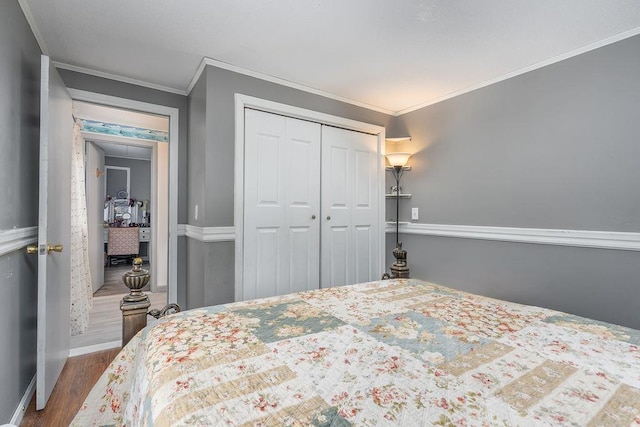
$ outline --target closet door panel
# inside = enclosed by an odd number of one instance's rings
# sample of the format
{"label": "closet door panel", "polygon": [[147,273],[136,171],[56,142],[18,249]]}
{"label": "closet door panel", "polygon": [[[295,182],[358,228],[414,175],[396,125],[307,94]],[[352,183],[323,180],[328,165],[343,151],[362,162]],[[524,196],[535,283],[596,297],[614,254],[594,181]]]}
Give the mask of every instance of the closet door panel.
{"label": "closet door panel", "polygon": [[[322,234],[323,254],[323,287],[339,286],[351,283],[352,268],[350,268],[350,259],[348,252],[345,248],[350,247],[350,232],[349,227],[341,226],[334,226],[329,229],[329,234]],[[324,285],[325,281],[329,285]],[[324,255],[328,252],[329,256]]]}
{"label": "closet door panel", "polygon": [[325,206],[329,206],[330,209],[347,209],[349,204],[349,199],[351,187],[349,168],[349,152],[348,147],[332,145],[328,148],[329,158],[323,169],[323,174],[326,178],[323,183],[323,188],[326,188],[323,194],[328,200]]}
{"label": "closet door panel", "polygon": [[[322,287],[350,284],[377,279],[381,270],[377,260],[379,244],[377,235],[381,221],[378,216],[378,187],[377,183],[378,159],[377,136],[326,126],[322,128],[322,197],[323,221],[321,238],[322,242],[322,254],[321,275]],[[337,229],[346,237],[337,245]],[[325,244],[327,237],[332,244]]]}
{"label": "closet door panel", "polygon": [[245,115],[245,178],[244,205],[245,209],[244,224],[244,257],[245,261],[243,299],[252,299],[275,293],[278,281],[279,259],[278,253],[283,241],[280,230],[285,226],[283,201],[284,195],[279,183],[281,179],[282,154],[286,143],[284,118],[276,116],[261,117],[256,111],[246,110]]}
{"label": "closet door panel", "polygon": [[351,232],[351,213],[353,190],[353,161],[348,137],[345,137],[345,130],[323,126],[322,131],[322,196],[322,224],[321,239],[322,243],[321,280],[323,288],[348,284],[352,282],[353,278],[351,254],[352,245]]}
{"label": "closet door panel", "polygon": [[379,230],[383,220],[379,216],[378,206],[379,202],[379,195],[382,190],[378,188],[379,155],[377,149],[377,140],[375,136],[356,132],[352,132],[351,142],[354,158],[354,166],[355,172],[352,216],[351,220],[353,228],[355,277],[354,283],[378,280],[383,269],[379,262],[379,250],[381,243],[379,239]]}
{"label": "closet door panel", "polygon": [[256,202],[258,206],[265,207],[275,207],[280,208],[281,197],[280,190],[278,183],[279,179],[278,172],[280,169],[280,152],[283,142],[279,135],[267,134],[258,134],[256,144],[257,151],[256,155],[257,171],[251,184],[255,185],[256,190]]}
{"label": "closet door panel", "polygon": [[318,278],[319,270],[317,254],[319,250],[317,240],[314,235],[311,227],[289,227],[289,232],[290,250],[288,255],[290,268],[288,274],[289,275],[288,282],[292,286],[288,289],[281,289],[279,293],[286,293],[303,291],[317,288],[319,283]]}
{"label": "closet door panel", "polygon": [[374,171],[371,170],[372,159],[376,157],[373,153],[365,152],[361,150],[354,150],[355,177],[354,178],[354,208],[359,209],[369,209],[372,207],[373,203],[374,194],[372,194],[373,188],[370,182],[375,181],[375,176]]}
{"label": "closet door panel", "polygon": [[260,298],[275,295],[280,284],[278,266],[280,263],[280,240],[281,228],[258,228],[255,241],[256,251],[255,263],[258,280],[254,283],[254,293],[253,298]]}
{"label": "closet door panel", "polygon": [[373,240],[377,237],[373,235],[371,226],[366,225],[364,226],[354,226],[354,259],[355,263],[354,270],[355,277],[353,282],[358,283],[374,280],[371,276],[372,269],[372,265],[375,255],[372,250],[376,245],[373,244]]}
{"label": "closet door panel", "polygon": [[304,121],[252,110],[245,110],[245,171],[243,272],[244,276],[243,299],[277,295],[319,287],[319,232],[320,166],[318,160],[320,153],[320,125]]}
{"label": "closet door panel", "polygon": [[289,228],[287,247],[288,251],[288,264],[282,266],[288,277],[285,281],[288,287],[279,294],[316,289],[320,286],[319,274],[320,252],[320,162],[321,130],[319,124],[290,118],[285,119],[286,128],[288,167],[288,174],[285,181],[281,185],[287,189],[287,209],[285,213],[286,221]]}

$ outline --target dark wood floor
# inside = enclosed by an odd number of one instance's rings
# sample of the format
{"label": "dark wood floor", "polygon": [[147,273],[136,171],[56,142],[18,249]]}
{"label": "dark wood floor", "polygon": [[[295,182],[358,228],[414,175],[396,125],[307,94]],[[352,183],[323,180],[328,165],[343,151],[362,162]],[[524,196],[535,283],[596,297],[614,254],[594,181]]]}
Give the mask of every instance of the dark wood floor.
{"label": "dark wood floor", "polygon": [[100,352],[69,358],[54,389],[45,409],[41,411],[35,411],[35,395],[30,403],[20,426],[68,426],[84,401],[89,392],[100,376],[118,353],[121,349],[113,349]]}

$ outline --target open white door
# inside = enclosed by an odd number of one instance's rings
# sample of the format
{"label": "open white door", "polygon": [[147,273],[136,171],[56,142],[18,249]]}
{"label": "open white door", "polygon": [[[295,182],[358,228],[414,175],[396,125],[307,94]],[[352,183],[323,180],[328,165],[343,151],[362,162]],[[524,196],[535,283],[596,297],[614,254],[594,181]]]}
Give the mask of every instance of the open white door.
{"label": "open white door", "polygon": [[71,99],[58,73],[50,63],[49,57],[42,55],[41,60],[41,82],[39,192],[38,269],[37,365],[36,400],[36,410],[44,409],[68,356],[70,344],[70,262],[69,253],[70,231],[70,192],[73,124]]}

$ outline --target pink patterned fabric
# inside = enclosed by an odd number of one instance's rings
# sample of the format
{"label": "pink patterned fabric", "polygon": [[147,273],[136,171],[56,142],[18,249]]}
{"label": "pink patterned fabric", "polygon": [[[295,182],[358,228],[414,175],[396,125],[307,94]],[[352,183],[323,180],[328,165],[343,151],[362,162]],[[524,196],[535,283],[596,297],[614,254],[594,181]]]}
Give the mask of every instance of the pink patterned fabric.
{"label": "pink patterned fabric", "polygon": [[399,279],[318,290],[190,310],[166,316],[134,336],[103,374],[70,425],[75,427],[102,426],[356,426],[610,426],[640,426],[640,331],[547,309],[481,297],[414,279]]}
{"label": "pink patterned fabric", "polygon": [[139,231],[138,227],[124,227],[122,228],[110,227],[108,233],[108,255],[124,255],[139,254]]}

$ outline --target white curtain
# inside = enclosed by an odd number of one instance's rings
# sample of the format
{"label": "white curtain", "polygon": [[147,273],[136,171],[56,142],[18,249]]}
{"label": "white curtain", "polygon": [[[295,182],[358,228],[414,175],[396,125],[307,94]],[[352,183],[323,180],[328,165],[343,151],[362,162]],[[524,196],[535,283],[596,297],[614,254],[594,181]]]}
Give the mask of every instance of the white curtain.
{"label": "white curtain", "polygon": [[92,295],[93,295],[89,262],[87,213],[85,187],[85,177],[84,140],[80,131],[80,125],[76,122],[74,126],[71,180],[71,239],[70,243],[71,271],[71,335],[74,336],[86,332],[89,324],[89,312],[92,306]]}

